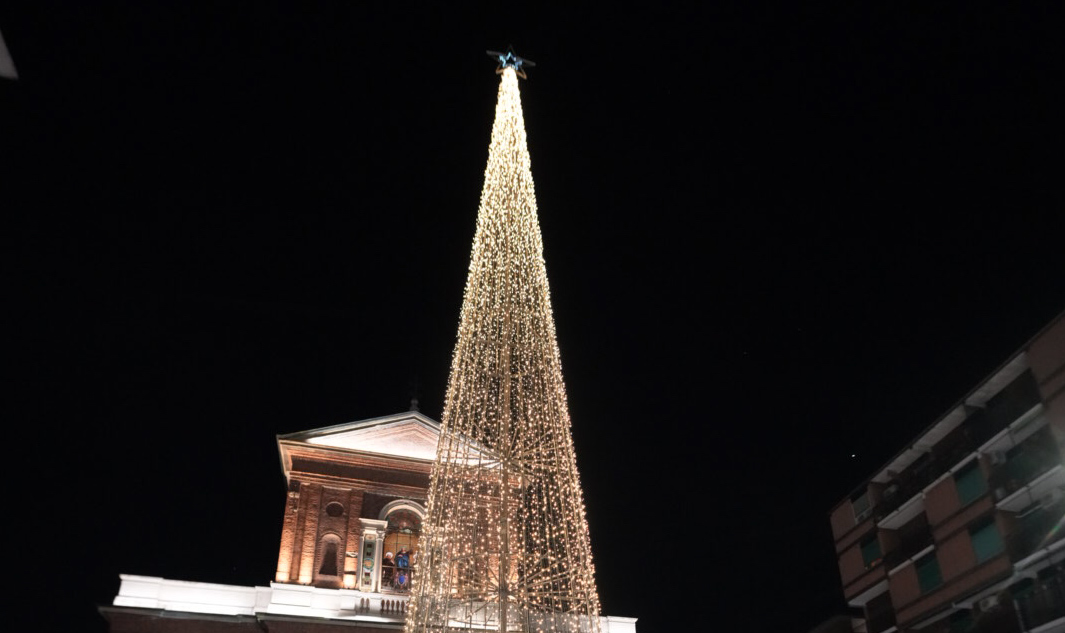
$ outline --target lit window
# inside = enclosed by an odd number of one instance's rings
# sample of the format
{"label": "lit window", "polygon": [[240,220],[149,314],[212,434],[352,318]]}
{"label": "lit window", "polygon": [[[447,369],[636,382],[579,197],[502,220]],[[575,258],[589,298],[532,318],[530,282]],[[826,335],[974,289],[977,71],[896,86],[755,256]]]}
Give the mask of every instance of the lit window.
{"label": "lit window", "polygon": [[386,516],[388,521],[384,543],[385,551],[382,562],[382,587],[393,591],[408,591],[418,563],[418,543],[420,534],[421,520],[415,513],[405,509],[399,509]]}

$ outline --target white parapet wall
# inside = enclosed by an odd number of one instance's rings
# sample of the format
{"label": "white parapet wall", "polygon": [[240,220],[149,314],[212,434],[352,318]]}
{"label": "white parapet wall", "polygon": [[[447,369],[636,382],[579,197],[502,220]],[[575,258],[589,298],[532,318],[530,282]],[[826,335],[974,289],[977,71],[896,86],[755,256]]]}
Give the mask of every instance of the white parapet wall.
{"label": "white parapet wall", "polygon": [[171,611],[225,615],[254,615],[259,605],[258,594],[266,588],[236,586],[197,582],[171,580],[162,578],[121,574],[119,592],[112,603],[116,606],[155,609]]}
{"label": "white parapet wall", "polygon": [[[400,626],[404,618],[407,596],[371,593],[340,589],[326,589],[300,585],[273,583],[268,587],[248,587],[197,582],[172,580],[156,577],[121,574],[119,591],[112,603],[116,606],[198,614],[244,616],[279,615],[394,624]],[[636,618],[601,616],[600,627],[602,633],[636,633]]]}
{"label": "white parapet wall", "polygon": [[601,616],[600,619],[602,633],[636,633],[636,624],[637,618],[633,618],[616,616]]}

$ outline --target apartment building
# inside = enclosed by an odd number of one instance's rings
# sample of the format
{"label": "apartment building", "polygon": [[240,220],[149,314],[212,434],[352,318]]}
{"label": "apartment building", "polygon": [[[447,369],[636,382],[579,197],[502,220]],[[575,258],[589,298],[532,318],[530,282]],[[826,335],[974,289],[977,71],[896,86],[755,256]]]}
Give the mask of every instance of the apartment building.
{"label": "apartment building", "polygon": [[1065,632],[1065,401],[1065,316],[1064,312],[899,452],[829,512],[844,596],[850,606],[864,608],[867,632]]}

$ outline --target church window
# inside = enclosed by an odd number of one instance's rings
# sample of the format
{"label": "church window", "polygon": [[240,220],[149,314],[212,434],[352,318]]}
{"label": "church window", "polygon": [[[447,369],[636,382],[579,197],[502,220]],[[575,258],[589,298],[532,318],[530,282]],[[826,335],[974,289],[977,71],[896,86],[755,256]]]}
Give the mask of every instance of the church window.
{"label": "church window", "polygon": [[338,562],[339,546],[338,548],[339,540],[336,536],[330,535],[323,538],[322,545],[322,554],[319,572],[319,576],[337,576],[339,568]]}
{"label": "church window", "polygon": [[384,543],[385,550],[383,554],[381,584],[383,589],[395,591],[408,591],[417,568],[419,551],[418,547],[422,521],[418,515],[407,509],[400,508],[387,515],[387,525]]}

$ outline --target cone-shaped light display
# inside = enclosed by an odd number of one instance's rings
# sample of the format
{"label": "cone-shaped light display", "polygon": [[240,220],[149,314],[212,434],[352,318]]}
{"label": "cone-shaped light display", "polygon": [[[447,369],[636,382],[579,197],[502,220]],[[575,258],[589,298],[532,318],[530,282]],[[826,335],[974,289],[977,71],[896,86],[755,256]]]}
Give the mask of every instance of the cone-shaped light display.
{"label": "cone-shaped light display", "polygon": [[599,631],[599,609],[586,517],[577,468],[546,274],[517,77],[513,67],[503,68],[456,347],[453,356],[436,461],[432,472],[425,529],[406,622],[406,633],[463,629],[503,631]]}

